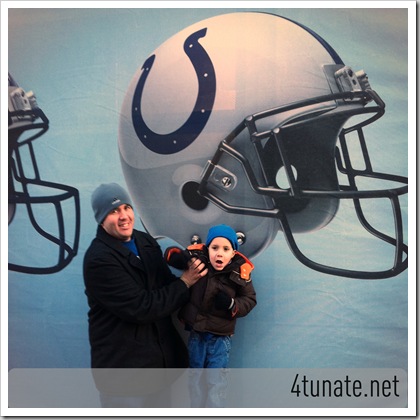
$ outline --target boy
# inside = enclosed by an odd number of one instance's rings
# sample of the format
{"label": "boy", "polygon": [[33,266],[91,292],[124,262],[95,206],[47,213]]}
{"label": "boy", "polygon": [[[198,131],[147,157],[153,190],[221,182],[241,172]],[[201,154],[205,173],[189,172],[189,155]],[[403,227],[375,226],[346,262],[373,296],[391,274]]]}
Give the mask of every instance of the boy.
{"label": "boy", "polygon": [[[226,387],[226,369],[228,364],[231,345],[231,337],[235,332],[236,319],[247,315],[256,306],[256,295],[250,276],[254,266],[245,256],[238,251],[238,242],[236,232],[229,226],[222,224],[210,228],[205,244],[193,245],[182,251],[178,248],[172,247],[165,250],[165,257],[168,264],[178,268],[185,268],[188,260],[195,257],[208,263],[208,274],[190,288],[190,300],[180,311],[178,316],[190,333],[188,345],[190,368],[217,368],[217,371],[207,371],[208,375],[207,381],[208,393],[203,393],[198,383],[199,375],[190,376],[190,388],[193,406],[222,406]],[[202,400],[207,396],[207,404]]]}

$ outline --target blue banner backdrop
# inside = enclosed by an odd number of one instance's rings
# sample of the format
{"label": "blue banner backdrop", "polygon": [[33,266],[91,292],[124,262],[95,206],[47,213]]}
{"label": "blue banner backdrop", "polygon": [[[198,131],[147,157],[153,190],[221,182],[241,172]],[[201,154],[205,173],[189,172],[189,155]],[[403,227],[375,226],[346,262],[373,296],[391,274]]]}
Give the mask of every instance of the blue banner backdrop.
{"label": "blue banner backdrop", "polygon": [[[9,204],[9,263],[30,267],[55,265],[61,240],[56,200],[62,200],[65,242],[77,248],[63,252],[71,259],[51,272],[11,269],[8,274],[9,368],[88,368],[90,360],[87,326],[87,306],[82,274],[83,256],[97,230],[90,205],[91,192],[102,182],[116,182],[131,188],[136,181],[129,168],[124,176],[123,165],[133,167],[136,157],[121,149],[120,119],[124,115],[123,102],[134,75],[158,47],[187,27],[210,17],[251,9],[194,8],[180,9],[10,8],[8,12],[9,50],[8,70],[16,83],[27,92],[32,90],[49,123],[49,130],[33,142],[40,178],[56,184],[36,186],[35,195],[56,197],[33,205],[34,218],[43,230],[57,232],[57,242],[41,235],[29,220],[26,206]],[[393,368],[408,370],[408,270],[390,278],[379,280],[354,279],[322,273],[305,266],[292,256],[282,232],[277,232],[269,225],[267,243],[251,258],[256,266],[253,279],[259,305],[245,318],[239,321],[233,341],[231,368]],[[365,130],[375,171],[408,176],[408,68],[407,9],[321,9],[254,9],[250,10],[283,16],[309,28],[329,43],[343,61],[355,70],[365,69],[372,87],[386,104],[386,115]],[[359,235],[348,201],[341,206],[335,221],[323,229],[298,235],[298,243],[312,256],[356,268],[393,254]],[[150,172],[150,183],[163,201],[151,204],[156,216],[169,226],[182,228],[162,177],[168,169],[164,163]],[[366,211],[379,217],[378,226],[393,234],[391,208],[388,199],[379,199]],[[168,97],[162,111],[174,118],[160,132],[166,132],[184,118],[182,97]],[[30,178],[37,178],[28,144],[23,144],[27,150],[21,152],[22,165],[33,165],[25,174]],[[246,81],[243,92],[258,87],[270,90],[264,80],[243,80],[238,72],[237,85]],[[300,92],[308,88],[306,80],[299,80],[280,81]],[[268,67],[271,61],[263,45],[254,57]],[[240,55],[246,48],[238,38],[238,64],[243,59],[250,67],[254,60]],[[242,121],[221,115],[222,123],[232,130]],[[337,249],[338,240],[349,241],[351,253],[343,253]],[[311,58],[303,45],[296,55],[311,66]],[[143,230],[141,209],[136,208],[136,227]],[[407,222],[407,198],[402,198],[402,217]],[[174,243],[174,238],[161,238],[162,249]],[[216,72],[214,84],[233,69]],[[146,123],[153,113],[153,108],[142,113]],[[213,158],[214,150],[208,150],[207,160]],[[312,156],[308,146],[300,152]],[[407,223],[402,232],[407,243]],[[140,189],[148,189],[143,177]],[[190,110],[195,104],[187,97]],[[283,66],[292,66],[285,58]],[[184,89],[199,89],[184,85]]]}

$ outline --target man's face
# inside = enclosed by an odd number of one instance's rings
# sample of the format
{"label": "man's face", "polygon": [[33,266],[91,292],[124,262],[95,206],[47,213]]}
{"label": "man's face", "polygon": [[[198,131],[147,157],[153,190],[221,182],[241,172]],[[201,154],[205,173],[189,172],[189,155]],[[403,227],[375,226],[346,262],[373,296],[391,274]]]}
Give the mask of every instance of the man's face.
{"label": "man's face", "polygon": [[132,208],[129,204],[123,204],[111,211],[106,217],[102,223],[104,230],[110,235],[122,241],[129,241],[131,238],[134,226],[134,212]]}
{"label": "man's face", "polygon": [[230,262],[234,255],[234,251],[232,246],[229,240],[223,237],[217,237],[213,239],[208,248],[209,254],[209,259],[211,264],[215,270],[220,271],[224,269]]}

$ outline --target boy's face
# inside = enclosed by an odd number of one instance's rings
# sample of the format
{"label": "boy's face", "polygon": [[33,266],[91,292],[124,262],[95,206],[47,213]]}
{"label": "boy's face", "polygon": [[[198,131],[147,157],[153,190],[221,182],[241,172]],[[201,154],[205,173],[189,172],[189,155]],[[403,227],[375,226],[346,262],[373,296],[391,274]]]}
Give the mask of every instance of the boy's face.
{"label": "boy's face", "polygon": [[230,262],[234,255],[234,251],[232,246],[229,240],[225,238],[221,237],[217,237],[213,239],[208,248],[209,254],[209,259],[211,264],[215,270],[220,271],[224,269]]}

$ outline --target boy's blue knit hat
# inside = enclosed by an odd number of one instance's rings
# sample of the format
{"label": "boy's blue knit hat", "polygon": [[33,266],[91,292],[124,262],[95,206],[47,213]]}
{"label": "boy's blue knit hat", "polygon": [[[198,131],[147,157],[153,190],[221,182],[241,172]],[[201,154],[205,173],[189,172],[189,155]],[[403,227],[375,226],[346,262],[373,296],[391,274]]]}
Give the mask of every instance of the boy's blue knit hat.
{"label": "boy's blue knit hat", "polygon": [[110,183],[108,184],[102,184],[96,188],[91,197],[91,203],[95,218],[98,224],[101,224],[110,211],[118,207],[123,204],[128,204],[132,207],[132,201],[128,193],[119,184],[115,183]]}
{"label": "boy's blue knit hat", "polygon": [[222,237],[228,239],[231,243],[234,250],[238,250],[238,246],[239,246],[237,237],[236,233],[230,226],[223,224],[219,225],[217,225],[210,228],[208,232],[208,235],[206,241],[206,246],[209,246],[212,241],[217,237]]}

